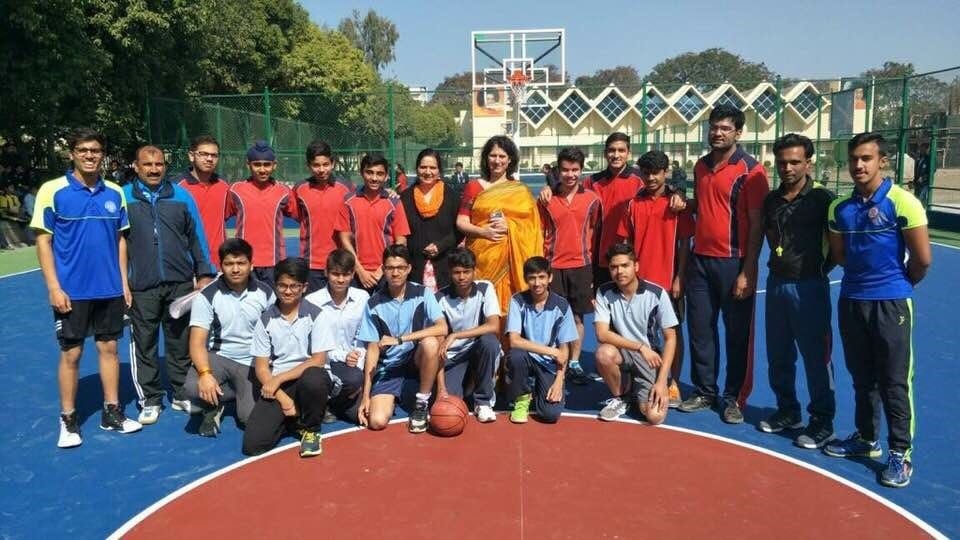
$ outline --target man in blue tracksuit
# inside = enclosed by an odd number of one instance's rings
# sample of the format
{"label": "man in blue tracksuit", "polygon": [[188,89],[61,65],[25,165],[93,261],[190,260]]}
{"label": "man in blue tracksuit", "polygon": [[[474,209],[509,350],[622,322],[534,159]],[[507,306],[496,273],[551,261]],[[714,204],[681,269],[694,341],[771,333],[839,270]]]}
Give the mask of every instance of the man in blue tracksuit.
{"label": "man in blue tracksuit", "polygon": [[189,318],[173,319],[168,312],[170,304],[178,298],[204,286],[216,275],[216,268],[211,262],[199,213],[194,201],[186,190],[165,180],[166,169],[163,152],[155,146],[144,146],[138,150],[135,165],[138,178],[124,187],[131,227],[128,236],[128,280],[133,299],[130,315],[132,326],[131,337],[131,369],[141,408],[139,420],[144,425],[156,423],[161,410],[164,392],[161,384],[158,353],[159,329],[163,324],[167,378],[174,390],[171,405],[176,411],[193,412],[189,401],[183,396],[182,389],[191,362],[188,350]]}

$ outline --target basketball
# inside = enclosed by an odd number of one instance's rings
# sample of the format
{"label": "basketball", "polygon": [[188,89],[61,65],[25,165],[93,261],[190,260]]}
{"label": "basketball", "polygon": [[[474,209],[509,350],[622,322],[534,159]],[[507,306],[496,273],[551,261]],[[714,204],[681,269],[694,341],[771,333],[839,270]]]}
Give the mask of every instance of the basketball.
{"label": "basketball", "polygon": [[437,435],[444,437],[451,437],[459,435],[464,429],[467,422],[468,410],[466,405],[463,400],[455,396],[445,396],[447,397],[438,398],[431,409],[430,416],[430,427],[432,432]]}

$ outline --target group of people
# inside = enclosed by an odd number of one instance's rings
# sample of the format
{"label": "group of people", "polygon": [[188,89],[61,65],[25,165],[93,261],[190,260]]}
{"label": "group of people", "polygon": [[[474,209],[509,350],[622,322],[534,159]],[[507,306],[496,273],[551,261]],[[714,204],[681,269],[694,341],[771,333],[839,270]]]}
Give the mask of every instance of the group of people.
{"label": "group of people", "polygon": [[[886,164],[885,143],[877,133],[859,134],[849,142],[850,171],[856,186],[850,197],[837,198],[810,177],[814,147],[808,138],[789,133],[773,145],[781,184],[771,192],[764,167],[738,146],[745,116],[735,108],[718,105],[709,117],[709,151],[694,166],[693,199],[668,180],[671,164],[662,151],[645,152],[632,166],[629,136],[614,132],[605,142],[606,169],[584,178],[584,152],[568,147],[557,154],[556,178],[535,197],[516,176],[520,155],[511,138],[494,136],[481,148],[480,177],[467,181],[461,196],[444,186],[441,154],[426,148],[416,158],[416,182],[398,194],[387,188],[389,162],[378,154],[366,155],[360,165],[363,184],[356,187],[334,176],[333,150],[323,140],[311,143],[304,154],[312,176],[291,188],[275,179],[276,156],[267,142],[258,142],[246,153],[251,177],[231,184],[216,174],[220,147],[212,137],[196,138],[189,149],[190,169],[168,180],[163,151],[150,145],[139,148],[134,165],[138,178],[122,189],[100,176],[104,138],[82,129],[69,140],[74,168],[41,188],[32,225],[38,232],[38,255],[50,295],[60,346],[61,448],[82,443],[75,408],[77,367],[84,338],[92,333],[97,343],[105,399],[100,428],[128,433],[157,421],[164,405],[156,343],[163,326],[172,409],[201,415],[199,434],[217,435],[226,402],[235,401],[238,424],[245,426],[243,452],[252,455],[270,450],[287,431],[299,430],[302,457],[321,454],[321,424],[337,418],[379,430],[388,424],[400,398],[410,398],[408,428],[414,434],[425,431],[434,394],[464,396],[480,422],[494,422],[498,394],[508,404],[510,421],[524,424],[532,411],[545,423],[558,421],[570,385],[592,381],[580,363],[586,315],[594,314],[597,371],[611,394],[598,418],[613,421],[633,407],[651,424],[663,423],[670,407],[689,413],[717,408],[723,421],[738,424],[752,386],[755,296],[763,238],[771,249],[766,308],[767,359],[778,410],[757,426],[767,432],[799,429],[794,442],[836,456],[879,456],[878,423],[881,399],[889,424],[889,459],[880,482],[897,487],[910,483],[913,427],[912,290],[931,264],[925,214],[917,199],[881,175]],[[828,273],[836,263],[845,267],[838,314],[846,363],[854,379],[857,431],[846,440],[835,439],[831,315]],[[141,410],[137,421],[126,418],[119,404],[117,344],[127,309],[131,320],[132,368]],[[804,425],[794,383],[799,348],[810,390],[809,419]],[[683,400],[679,388],[686,318],[694,392]],[[301,257],[286,257],[283,218],[299,222]],[[725,333],[726,381],[718,387],[721,315]],[[236,238],[227,238],[227,219],[236,218]],[[189,301],[189,318],[175,309]]]}

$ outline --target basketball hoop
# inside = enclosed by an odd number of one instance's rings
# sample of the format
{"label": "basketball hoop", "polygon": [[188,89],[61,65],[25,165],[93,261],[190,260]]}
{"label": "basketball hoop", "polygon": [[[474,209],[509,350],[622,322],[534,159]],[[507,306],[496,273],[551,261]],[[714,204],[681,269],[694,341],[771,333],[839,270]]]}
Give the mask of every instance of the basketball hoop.
{"label": "basketball hoop", "polygon": [[510,75],[508,80],[514,97],[515,104],[518,106],[522,105],[525,101],[527,97],[527,88],[530,78],[519,69],[513,71]]}

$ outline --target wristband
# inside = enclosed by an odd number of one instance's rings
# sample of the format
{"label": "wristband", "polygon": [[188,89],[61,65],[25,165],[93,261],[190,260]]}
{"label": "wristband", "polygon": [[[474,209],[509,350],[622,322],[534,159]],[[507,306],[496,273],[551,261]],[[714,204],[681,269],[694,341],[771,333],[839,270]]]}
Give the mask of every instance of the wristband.
{"label": "wristband", "polygon": [[403,341],[402,336],[398,335],[397,337],[398,345],[403,344]]}
{"label": "wristband", "polygon": [[212,374],[212,369],[208,368],[204,368],[206,369],[198,370],[198,378],[203,376],[207,374]]}

